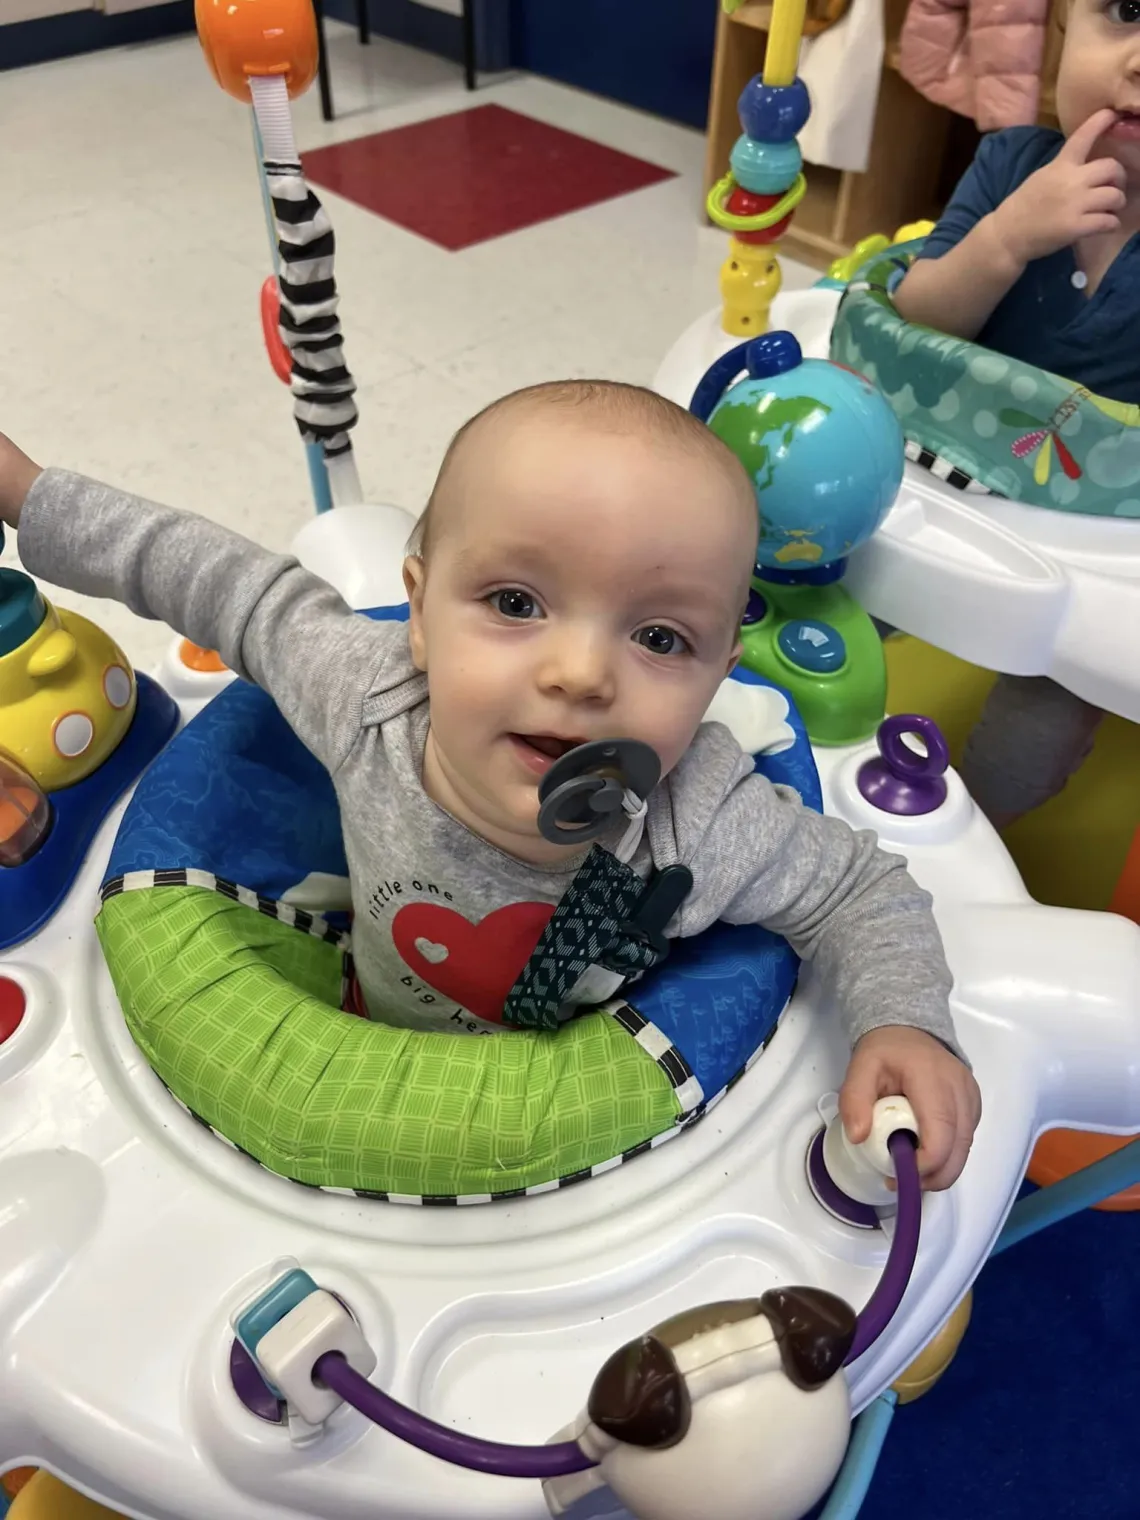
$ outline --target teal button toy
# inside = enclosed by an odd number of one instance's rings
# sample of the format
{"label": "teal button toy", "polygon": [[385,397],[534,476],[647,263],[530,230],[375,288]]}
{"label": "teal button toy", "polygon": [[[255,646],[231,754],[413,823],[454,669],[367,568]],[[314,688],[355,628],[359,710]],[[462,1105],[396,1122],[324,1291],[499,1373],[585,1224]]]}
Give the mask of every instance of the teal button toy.
{"label": "teal button toy", "polygon": [[839,671],[846,661],[846,647],[842,636],[831,626],[816,619],[805,619],[785,624],[777,634],[777,647],[793,668],[815,674],[829,674]]}

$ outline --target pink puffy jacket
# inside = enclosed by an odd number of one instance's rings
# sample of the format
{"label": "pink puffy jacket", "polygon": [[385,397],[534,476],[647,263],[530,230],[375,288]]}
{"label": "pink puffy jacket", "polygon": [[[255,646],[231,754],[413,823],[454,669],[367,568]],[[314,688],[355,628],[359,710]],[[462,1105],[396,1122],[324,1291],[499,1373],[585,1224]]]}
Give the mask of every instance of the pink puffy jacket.
{"label": "pink puffy jacket", "polygon": [[1041,67],[1048,13],[1048,0],[911,0],[901,34],[900,69],[904,77],[927,98],[972,118],[982,132],[1036,122]]}

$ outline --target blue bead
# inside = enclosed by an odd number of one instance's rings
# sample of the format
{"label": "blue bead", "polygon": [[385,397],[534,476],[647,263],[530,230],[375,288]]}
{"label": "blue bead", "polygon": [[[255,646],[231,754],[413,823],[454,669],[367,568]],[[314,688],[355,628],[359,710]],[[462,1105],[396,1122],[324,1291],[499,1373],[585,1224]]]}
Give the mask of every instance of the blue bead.
{"label": "blue bead", "polygon": [[778,330],[769,332],[755,339],[747,346],[746,359],[748,374],[755,379],[767,378],[796,368],[802,361],[802,351],[793,333]]}
{"label": "blue bead", "polygon": [[765,86],[759,73],[745,87],[738,101],[738,109],[741,125],[746,134],[756,140],[767,143],[791,142],[807,122],[812,107],[806,85],[798,77],[790,86]]}
{"label": "blue bead", "polygon": [[777,637],[778,648],[790,664],[812,674],[829,674],[837,671],[845,664],[846,655],[845,642],[837,630],[829,624],[815,619],[802,619],[787,623],[781,629]]}
{"label": "blue bead", "polygon": [[771,143],[758,141],[743,134],[735,143],[730,156],[730,166],[738,184],[753,194],[781,194],[791,187],[802,167],[802,155],[796,141]]}

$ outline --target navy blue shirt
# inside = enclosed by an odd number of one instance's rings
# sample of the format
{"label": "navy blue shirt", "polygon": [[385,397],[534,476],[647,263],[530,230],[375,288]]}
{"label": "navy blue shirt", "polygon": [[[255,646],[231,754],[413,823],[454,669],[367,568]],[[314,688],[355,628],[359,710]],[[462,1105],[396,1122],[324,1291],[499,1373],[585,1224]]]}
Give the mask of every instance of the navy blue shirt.
{"label": "navy blue shirt", "polygon": [[[1061,376],[1108,398],[1140,404],[1140,236],[1134,234],[1112,263],[1092,297],[1072,284],[1078,266],[1071,246],[1029,263],[976,337],[978,344]],[[959,243],[981,218],[991,212],[1040,167],[1054,159],[1064,140],[1060,132],[1040,127],[1014,127],[985,136],[942,217],[924,245],[920,257],[937,258]]]}

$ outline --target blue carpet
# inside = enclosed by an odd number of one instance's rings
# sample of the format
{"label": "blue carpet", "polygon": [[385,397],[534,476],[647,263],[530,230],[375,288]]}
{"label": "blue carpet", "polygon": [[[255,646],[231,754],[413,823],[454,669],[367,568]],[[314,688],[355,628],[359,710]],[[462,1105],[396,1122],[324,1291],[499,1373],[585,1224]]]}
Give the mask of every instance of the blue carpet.
{"label": "blue carpet", "polygon": [[930,1394],[897,1412],[859,1520],[897,1520],[901,1505],[918,1520],[1136,1520],[1140,1517],[1140,1215],[1086,1211],[1008,1250],[987,1265],[975,1287],[973,1318],[956,1360]]}

